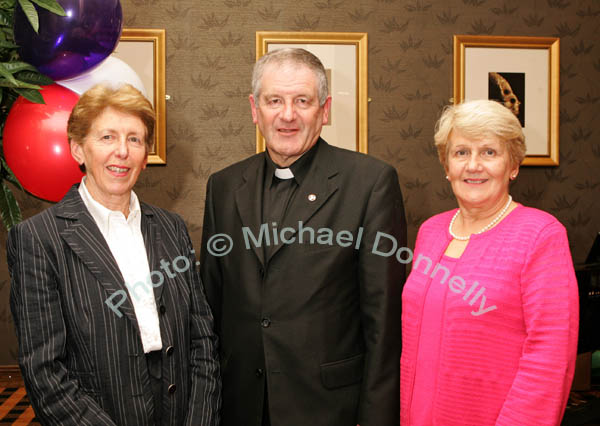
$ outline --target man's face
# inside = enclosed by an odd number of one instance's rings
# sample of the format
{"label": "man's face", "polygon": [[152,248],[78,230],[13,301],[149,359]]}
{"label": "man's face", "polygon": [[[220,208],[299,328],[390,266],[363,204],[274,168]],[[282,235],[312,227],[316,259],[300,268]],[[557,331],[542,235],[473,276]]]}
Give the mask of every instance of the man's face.
{"label": "man's face", "polygon": [[305,65],[290,63],[268,65],[265,69],[261,81],[259,100],[250,95],[253,122],[257,124],[266,141],[266,147],[272,160],[280,166],[287,167],[313,146],[317,141],[321,131],[322,125],[327,124],[331,101],[329,96],[323,106],[319,106],[317,79],[313,71]]}

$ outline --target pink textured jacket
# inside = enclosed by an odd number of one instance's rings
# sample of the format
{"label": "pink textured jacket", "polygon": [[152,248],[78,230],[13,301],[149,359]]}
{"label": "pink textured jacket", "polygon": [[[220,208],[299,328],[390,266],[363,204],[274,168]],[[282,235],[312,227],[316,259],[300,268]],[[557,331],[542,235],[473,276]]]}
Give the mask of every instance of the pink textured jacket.
{"label": "pink textured jacket", "polygon": [[410,410],[424,298],[429,284],[450,286],[446,296],[436,386],[433,397],[433,424],[482,426],[487,425],[525,426],[560,425],[574,372],[579,319],[578,292],[565,228],[552,216],[542,211],[519,205],[495,227],[479,235],[473,235],[451,276],[444,277],[444,270],[437,265],[451,239],[447,228],[455,210],[436,215],[425,222],[419,230],[414,255],[412,271],[403,290],[401,381],[401,425],[410,425]]}

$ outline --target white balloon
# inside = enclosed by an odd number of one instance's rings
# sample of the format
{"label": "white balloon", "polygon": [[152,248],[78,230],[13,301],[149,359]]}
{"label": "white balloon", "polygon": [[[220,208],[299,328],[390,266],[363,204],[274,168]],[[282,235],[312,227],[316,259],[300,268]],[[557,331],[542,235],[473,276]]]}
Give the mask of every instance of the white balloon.
{"label": "white balloon", "polygon": [[106,83],[113,87],[118,86],[123,83],[127,83],[138,89],[145,97],[148,97],[146,90],[139,76],[130,66],[120,59],[113,56],[108,56],[100,65],[85,73],[71,79],[56,81],[56,83],[69,89],[80,95],[93,86],[99,83]]}

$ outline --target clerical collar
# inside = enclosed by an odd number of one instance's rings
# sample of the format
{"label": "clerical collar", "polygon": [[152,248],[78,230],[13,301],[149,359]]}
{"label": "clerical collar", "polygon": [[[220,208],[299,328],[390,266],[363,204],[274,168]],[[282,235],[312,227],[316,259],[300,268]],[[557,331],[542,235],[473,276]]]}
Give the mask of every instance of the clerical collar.
{"label": "clerical collar", "polygon": [[294,178],[294,175],[290,168],[275,168],[274,175],[278,178],[284,180]]}
{"label": "clerical collar", "polygon": [[283,180],[293,178],[299,186],[307,175],[313,160],[320,144],[321,139],[319,138],[313,147],[306,152],[292,164],[287,168],[279,168],[271,159],[267,151],[265,151],[265,155],[267,170],[266,178],[267,177],[271,178],[276,177]]}

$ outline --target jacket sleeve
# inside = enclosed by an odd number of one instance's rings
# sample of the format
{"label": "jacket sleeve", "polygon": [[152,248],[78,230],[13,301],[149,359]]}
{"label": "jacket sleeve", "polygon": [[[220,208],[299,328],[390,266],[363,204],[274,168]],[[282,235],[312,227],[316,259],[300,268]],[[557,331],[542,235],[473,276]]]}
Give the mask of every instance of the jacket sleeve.
{"label": "jacket sleeve", "polygon": [[70,376],[65,364],[67,332],[62,309],[58,278],[56,269],[40,241],[40,237],[33,226],[26,222],[10,230],[7,242],[7,253],[11,284],[10,305],[14,320],[19,347],[19,362],[28,394],[38,420],[45,425],[75,426],[86,425],[115,425],[107,413],[103,411],[96,401],[80,387],[78,380]]}
{"label": "jacket sleeve", "polygon": [[[184,424],[190,426],[194,425],[217,426],[220,421],[221,387],[217,345],[217,338],[214,331],[212,314],[206,299],[198,268],[194,266],[189,269],[188,278],[190,283],[191,311],[190,316],[191,320],[190,329],[191,342],[190,369],[192,373],[189,404],[186,419]],[[196,265],[196,260],[190,237],[184,223],[179,218],[180,240],[184,242],[186,253],[191,265]]]}
{"label": "jacket sleeve", "polygon": [[[402,197],[396,172],[392,167],[386,165],[379,174],[371,191],[363,223],[363,236],[359,254],[360,307],[366,350],[365,363],[359,403],[358,422],[362,426],[397,426],[399,422],[399,370],[401,343],[401,292],[405,279],[405,261],[409,254],[401,249],[406,247],[406,227]],[[400,262],[396,256],[400,249],[402,256]]]}
{"label": "jacket sleeve", "polygon": [[209,240],[215,233],[216,228],[214,208],[213,191],[213,177],[211,176],[208,181],[207,185],[202,238],[201,257],[201,276],[206,293],[207,299],[213,314],[215,329],[219,334],[221,321],[222,276],[218,259],[209,252],[208,247]]}
{"label": "jacket sleeve", "polygon": [[516,376],[496,422],[497,425],[520,425],[527,426],[558,425],[562,419],[573,377],[577,346],[579,310],[578,299],[578,290],[565,229],[560,223],[554,222],[542,229],[533,245],[521,274],[521,292],[524,317],[527,336],[525,340]]}

